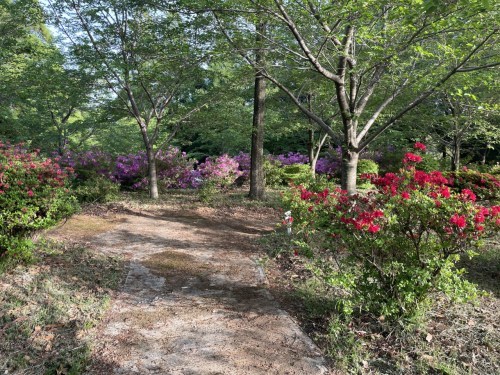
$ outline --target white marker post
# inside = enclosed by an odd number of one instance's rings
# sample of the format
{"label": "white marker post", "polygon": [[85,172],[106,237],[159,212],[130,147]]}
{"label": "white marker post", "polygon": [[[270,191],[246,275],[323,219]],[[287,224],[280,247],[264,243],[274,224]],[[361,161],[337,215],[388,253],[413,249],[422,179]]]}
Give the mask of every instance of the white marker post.
{"label": "white marker post", "polygon": [[287,234],[290,235],[292,234],[292,224],[293,220],[291,211],[288,211],[284,213],[284,222],[286,223],[287,227]]}

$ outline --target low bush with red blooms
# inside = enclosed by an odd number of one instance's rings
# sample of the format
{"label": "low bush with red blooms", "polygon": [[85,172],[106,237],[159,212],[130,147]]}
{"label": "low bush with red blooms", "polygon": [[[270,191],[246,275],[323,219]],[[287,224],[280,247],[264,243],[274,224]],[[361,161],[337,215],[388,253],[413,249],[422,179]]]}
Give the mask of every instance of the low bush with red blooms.
{"label": "low bush with red blooms", "polygon": [[[477,292],[474,286],[460,277],[462,271],[454,267],[461,254],[475,255],[473,250],[482,245],[480,240],[500,229],[500,206],[485,207],[476,203],[476,196],[472,190],[466,189],[457,192],[450,189],[448,180],[438,171],[428,173],[414,168],[420,159],[418,154],[406,153],[404,160],[404,168],[397,173],[388,173],[383,176],[370,176],[370,181],[378,189],[365,195],[350,196],[340,189],[333,191],[310,191],[300,186],[294,188],[284,198],[294,217],[295,232],[309,237],[313,234],[320,234],[324,241],[323,246],[336,254],[342,254],[340,271],[333,272],[327,278],[329,283],[347,290],[347,296],[343,302],[344,312],[363,311],[379,316],[385,316],[387,320],[413,316],[422,307],[426,306],[431,292],[439,290],[458,299],[473,298]],[[416,152],[424,151],[424,145],[416,144]]]}
{"label": "low bush with red blooms", "polygon": [[473,191],[477,195],[480,200],[487,200],[493,203],[500,201],[500,180],[491,174],[486,173],[482,173],[478,171],[466,169],[458,172],[449,172],[445,174],[449,181],[449,186],[456,191],[460,191],[463,189],[468,189]]}
{"label": "low bush with red blooms", "polygon": [[0,142],[0,257],[10,256],[29,257],[31,253],[31,242],[29,238],[34,231],[51,226],[61,219],[70,215],[75,211],[77,206],[67,187],[68,176],[72,173],[71,169],[61,168],[56,159],[42,159],[37,152],[29,152],[21,145],[11,145]]}

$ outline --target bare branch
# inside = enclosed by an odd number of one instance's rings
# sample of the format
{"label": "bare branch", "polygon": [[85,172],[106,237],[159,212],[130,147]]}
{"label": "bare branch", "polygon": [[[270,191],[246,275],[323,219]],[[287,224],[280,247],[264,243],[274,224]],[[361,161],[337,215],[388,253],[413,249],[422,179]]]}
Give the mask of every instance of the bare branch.
{"label": "bare branch", "polygon": [[294,22],[290,17],[283,6],[279,0],[274,0],[282,16],[284,21],[294,36],[295,40],[296,40],[300,47],[316,70],[324,76],[329,79],[340,84],[342,83],[342,79],[338,75],[334,74],[323,67],[321,64],[311,51],[308,46]]}
{"label": "bare branch", "polygon": [[445,83],[465,65],[474,55],[479,50],[487,43],[490,38],[498,32],[497,28],[489,34],[478,44],[454,67],[444,76],[439,80],[429,89],[423,92],[403,109],[389,119],[383,124],[370,136],[364,140],[360,146],[360,150],[365,147],[389,127],[404,116],[408,112],[416,107],[435,92],[440,87]]}

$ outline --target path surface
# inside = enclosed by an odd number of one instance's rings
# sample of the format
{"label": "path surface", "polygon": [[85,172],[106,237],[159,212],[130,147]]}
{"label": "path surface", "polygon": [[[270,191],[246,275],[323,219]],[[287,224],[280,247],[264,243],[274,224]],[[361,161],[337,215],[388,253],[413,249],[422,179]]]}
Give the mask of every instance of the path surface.
{"label": "path surface", "polygon": [[98,251],[125,256],[129,263],[125,282],[113,300],[111,308],[99,329],[95,359],[91,369],[91,374],[232,374],[327,374],[328,370],[319,350],[290,317],[277,303],[266,289],[264,273],[258,265],[254,239],[264,231],[272,229],[270,218],[251,212],[236,212],[226,216],[218,216],[209,211],[172,209],[161,212],[130,212],[113,219],[118,223],[113,229],[89,238],[90,245]]}

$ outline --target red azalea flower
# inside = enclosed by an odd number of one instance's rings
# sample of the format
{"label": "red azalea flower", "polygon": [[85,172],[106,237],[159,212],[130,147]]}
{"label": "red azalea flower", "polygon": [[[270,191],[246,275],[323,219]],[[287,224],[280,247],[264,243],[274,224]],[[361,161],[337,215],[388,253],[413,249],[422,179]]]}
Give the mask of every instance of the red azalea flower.
{"label": "red azalea flower", "polygon": [[411,153],[406,153],[404,157],[403,162],[404,164],[413,163],[418,163],[422,161],[423,160],[421,156]]}
{"label": "red azalea flower", "polygon": [[441,207],[442,203],[442,202],[436,199],[434,202],[436,206],[437,207]]}
{"label": "red azalea flower", "polygon": [[476,200],[476,195],[471,190],[467,189],[463,189],[462,192],[462,196],[463,196],[465,200],[469,200],[473,202],[477,201]]}
{"label": "red azalea flower", "polygon": [[414,145],[414,149],[424,151],[426,150],[426,146],[423,143],[417,142]]}
{"label": "red azalea flower", "polygon": [[306,200],[310,199],[313,194],[313,193],[304,189],[304,190],[301,191],[301,198],[302,200]]}
{"label": "red azalea flower", "polygon": [[475,223],[481,223],[485,221],[485,217],[483,213],[481,211],[476,214],[474,219]]}
{"label": "red azalea flower", "polygon": [[491,216],[495,217],[496,216],[500,215],[500,206],[493,206],[490,208],[490,212]]}
{"label": "red azalea flower", "polygon": [[463,228],[466,227],[466,220],[465,215],[458,215],[456,212],[450,219],[450,223],[455,225],[459,228]]}
{"label": "red azalea flower", "polygon": [[410,199],[410,194],[407,192],[405,191],[401,193],[401,197],[406,200],[409,199]]}
{"label": "red azalea flower", "polygon": [[33,197],[34,196],[34,192],[32,190],[28,190],[27,194],[28,194],[29,197]]}
{"label": "red azalea flower", "polygon": [[445,186],[441,187],[441,188],[439,192],[440,193],[442,197],[446,198],[450,198],[450,192],[449,187]]}
{"label": "red azalea flower", "polygon": [[380,226],[372,224],[371,223],[368,229],[369,232],[372,233],[378,233],[376,232],[380,231]]}

